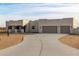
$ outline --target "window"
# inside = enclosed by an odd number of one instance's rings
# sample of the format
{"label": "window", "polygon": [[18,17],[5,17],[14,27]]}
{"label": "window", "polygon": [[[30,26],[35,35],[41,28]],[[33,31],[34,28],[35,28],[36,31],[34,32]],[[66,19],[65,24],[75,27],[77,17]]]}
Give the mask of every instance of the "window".
{"label": "window", "polygon": [[21,29],[24,29],[23,25],[22,27],[21,25]]}
{"label": "window", "polygon": [[35,26],[32,26],[32,29],[35,29]]}
{"label": "window", "polygon": [[15,26],[15,29],[19,29],[19,26]]}
{"label": "window", "polygon": [[8,29],[12,29],[12,26],[9,26]]}

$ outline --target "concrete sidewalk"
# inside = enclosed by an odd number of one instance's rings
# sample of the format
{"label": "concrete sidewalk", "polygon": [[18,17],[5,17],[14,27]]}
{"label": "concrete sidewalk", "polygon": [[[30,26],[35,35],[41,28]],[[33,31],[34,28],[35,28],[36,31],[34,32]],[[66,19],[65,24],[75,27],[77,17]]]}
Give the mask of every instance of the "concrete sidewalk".
{"label": "concrete sidewalk", "polygon": [[5,56],[58,56],[62,55],[60,56],[65,55],[66,56],[67,55],[68,56],[69,55],[73,56],[71,55],[79,55],[79,50],[68,46],[62,43],[58,40],[59,38],[66,35],[67,34],[31,34],[27,35],[24,35],[24,41],[23,42],[19,44],[5,49],[1,50],[0,51],[0,55]]}

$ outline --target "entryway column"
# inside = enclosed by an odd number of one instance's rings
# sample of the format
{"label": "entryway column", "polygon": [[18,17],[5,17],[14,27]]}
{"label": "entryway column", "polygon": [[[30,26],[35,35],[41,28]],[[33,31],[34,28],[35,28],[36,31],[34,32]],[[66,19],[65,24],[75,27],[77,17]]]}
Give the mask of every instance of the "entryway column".
{"label": "entryway column", "polygon": [[42,33],[42,26],[39,26],[39,33]]}
{"label": "entryway column", "polygon": [[15,28],[16,27],[12,26],[12,32],[15,32]]}
{"label": "entryway column", "polygon": [[19,26],[19,32],[22,32],[21,26]]}
{"label": "entryway column", "polygon": [[71,25],[70,28],[70,33],[73,33],[73,29]]}
{"label": "entryway column", "polygon": [[15,29],[15,33],[17,33],[17,29]]}
{"label": "entryway column", "polygon": [[21,27],[19,27],[19,30],[22,32],[20,33],[24,33],[24,29]]}
{"label": "entryway column", "polygon": [[57,26],[57,33],[61,33],[60,30],[60,26]]}

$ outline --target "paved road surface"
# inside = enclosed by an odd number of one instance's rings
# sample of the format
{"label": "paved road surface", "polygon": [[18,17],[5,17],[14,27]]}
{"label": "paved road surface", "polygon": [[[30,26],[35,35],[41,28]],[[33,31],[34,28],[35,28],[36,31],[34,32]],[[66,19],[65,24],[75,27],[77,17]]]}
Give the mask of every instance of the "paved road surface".
{"label": "paved road surface", "polygon": [[5,56],[59,56],[62,55],[60,56],[67,55],[65,56],[70,55],[79,55],[79,49],[76,49],[68,46],[62,43],[58,40],[59,38],[66,35],[67,34],[26,34],[28,35],[24,35],[24,41],[21,43],[17,45],[7,48],[6,49],[0,50],[0,55]]}

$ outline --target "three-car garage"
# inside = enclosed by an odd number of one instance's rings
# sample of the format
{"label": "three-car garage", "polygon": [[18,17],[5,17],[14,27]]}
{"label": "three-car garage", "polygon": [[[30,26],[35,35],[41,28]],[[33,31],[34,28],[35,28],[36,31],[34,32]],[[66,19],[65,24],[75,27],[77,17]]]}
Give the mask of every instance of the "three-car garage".
{"label": "three-car garage", "polygon": [[38,25],[39,28],[38,29],[39,33],[61,33],[65,34],[68,33],[66,34],[74,33],[74,29],[76,29],[78,25],[76,21],[74,20],[76,19],[70,18],[63,18],[61,19],[43,19],[39,20],[38,24],[39,26]]}

